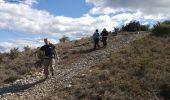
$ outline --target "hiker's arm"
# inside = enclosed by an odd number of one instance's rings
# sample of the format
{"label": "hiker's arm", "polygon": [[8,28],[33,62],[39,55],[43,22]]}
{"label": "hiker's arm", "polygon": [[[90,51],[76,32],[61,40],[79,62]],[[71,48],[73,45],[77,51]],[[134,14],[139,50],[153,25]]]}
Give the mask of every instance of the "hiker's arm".
{"label": "hiker's arm", "polygon": [[60,58],[57,54],[57,63],[60,63]]}
{"label": "hiker's arm", "polygon": [[53,48],[54,49],[55,49],[55,45],[51,43],[51,44]]}
{"label": "hiker's arm", "polygon": [[60,58],[58,53],[56,49],[53,50],[55,50],[54,54],[55,53],[57,61],[57,63],[60,63]]}

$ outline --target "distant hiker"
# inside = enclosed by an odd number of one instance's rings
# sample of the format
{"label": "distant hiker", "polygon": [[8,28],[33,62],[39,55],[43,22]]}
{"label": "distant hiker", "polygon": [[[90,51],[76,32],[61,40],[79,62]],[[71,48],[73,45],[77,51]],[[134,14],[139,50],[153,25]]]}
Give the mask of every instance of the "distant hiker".
{"label": "distant hiker", "polygon": [[94,45],[94,49],[96,49],[96,45],[99,49],[100,48],[99,43],[99,36],[100,36],[97,28],[93,35]]}
{"label": "distant hiker", "polygon": [[102,40],[101,40],[103,43],[103,47],[106,48],[107,44],[108,31],[104,28],[101,34],[101,36]]}
{"label": "distant hiker", "polygon": [[[44,42],[46,44],[39,48],[41,49],[38,49],[44,52],[43,66],[44,64],[44,73],[46,80],[49,76],[48,77],[49,73],[49,69],[50,67],[50,72],[53,77],[54,75],[54,71],[55,63],[55,59],[56,57],[59,61],[58,56],[56,52],[55,47],[52,43],[49,42],[47,38],[46,39],[45,37]],[[39,52],[37,51],[32,54]]]}

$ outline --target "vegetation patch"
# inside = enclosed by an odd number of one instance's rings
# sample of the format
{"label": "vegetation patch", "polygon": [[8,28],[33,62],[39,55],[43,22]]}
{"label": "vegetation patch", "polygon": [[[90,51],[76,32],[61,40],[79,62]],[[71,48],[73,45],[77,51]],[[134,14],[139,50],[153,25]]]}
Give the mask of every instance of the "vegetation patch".
{"label": "vegetation patch", "polygon": [[170,21],[164,21],[166,22],[159,23],[155,25],[154,26],[153,30],[152,31],[153,34],[152,35],[164,37],[170,36]]}
{"label": "vegetation patch", "polygon": [[170,46],[169,42],[169,38],[164,38],[152,36],[149,36],[141,40],[138,40],[131,44],[131,46],[127,48],[123,48],[116,52],[112,53],[111,57],[100,63],[93,66],[88,72],[84,72],[84,77],[76,77],[72,80],[74,80],[73,85],[67,89],[60,87],[59,94],[57,90],[54,94],[56,95],[61,99],[65,99],[76,100],[74,99],[83,100],[87,99],[102,100],[133,100],[137,99],[142,100],[146,100],[151,99],[149,100],[162,99],[169,100],[169,85],[165,85],[170,83],[169,79],[168,79],[170,71],[169,67],[170,63],[168,60],[170,57],[170,55],[167,55]]}

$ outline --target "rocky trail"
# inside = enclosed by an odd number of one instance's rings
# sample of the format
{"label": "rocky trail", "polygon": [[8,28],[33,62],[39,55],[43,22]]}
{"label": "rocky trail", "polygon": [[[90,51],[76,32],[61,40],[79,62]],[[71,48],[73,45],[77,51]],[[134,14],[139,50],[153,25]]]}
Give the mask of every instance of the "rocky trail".
{"label": "rocky trail", "polygon": [[72,77],[76,77],[79,73],[79,75],[83,75],[90,67],[95,65],[95,64],[99,63],[104,59],[106,59],[110,57],[111,53],[112,53],[119,49],[127,46],[131,43],[136,40],[138,40],[148,35],[149,35],[149,33],[141,32],[140,33],[126,34],[118,34],[120,35],[110,37],[108,43],[108,47],[104,49],[103,48],[98,50],[93,51],[84,53],[81,54],[81,57],[74,62],[68,65],[58,65],[55,69],[55,75],[46,80],[42,78],[43,74],[41,73],[37,73],[33,76],[28,75],[21,79],[14,82],[15,83],[7,84],[5,85],[0,87],[0,100],[41,100],[49,96],[60,87],[71,87],[73,81],[74,81]]}

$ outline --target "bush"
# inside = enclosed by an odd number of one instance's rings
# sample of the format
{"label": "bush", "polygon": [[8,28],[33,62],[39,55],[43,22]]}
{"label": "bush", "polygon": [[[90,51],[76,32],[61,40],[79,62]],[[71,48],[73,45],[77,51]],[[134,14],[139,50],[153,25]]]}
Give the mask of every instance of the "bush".
{"label": "bush", "polygon": [[162,23],[158,23],[155,25],[154,26],[152,30],[152,35],[158,36],[165,37],[170,35],[170,21],[166,21]]}
{"label": "bush", "polygon": [[120,30],[117,26],[115,29],[114,27],[114,30],[113,35],[117,35]]}
{"label": "bush", "polygon": [[2,60],[4,56],[1,52],[0,55],[0,63],[4,60]]}
{"label": "bush", "polygon": [[24,46],[24,51],[28,51],[32,49],[28,46]]}
{"label": "bush", "polygon": [[38,51],[37,56],[39,60],[43,60],[45,57],[45,55],[43,51]]}
{"label": "bush", "polygon": [[168,21],[164,21],[163,24],[170,25],[170,21],[166,20]]}
{"label": "bush", "polygon": [[19,49],[17,48],[13,48],[12,50],[11,48],[9,55],[11,59],[14,59],[18,57],[19,55]]}
{"label": "bush", "polygon": [[0,53],[0,63],[4,61],[3,60],[6,56],[7,58],[9,54],[7,53]]}
{"label": "bush", "polygon": [[131,22],[125,25],[126,26],[123,25],[121,29],[121,31],[135,32],[138,31],[148,31],[149,29],[149,25],[142,25],[138,22],[140,21],[131,21]]}
{"label": "bush", "polygon": [[61,43],[66,43],[64,42],[69,41],[69,37],[64,36],[60,39],[59,39]]}

